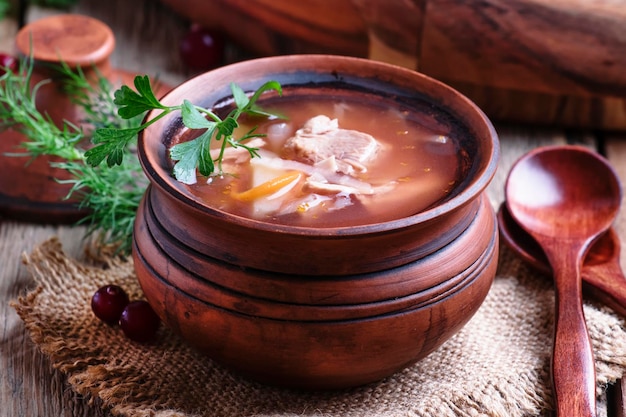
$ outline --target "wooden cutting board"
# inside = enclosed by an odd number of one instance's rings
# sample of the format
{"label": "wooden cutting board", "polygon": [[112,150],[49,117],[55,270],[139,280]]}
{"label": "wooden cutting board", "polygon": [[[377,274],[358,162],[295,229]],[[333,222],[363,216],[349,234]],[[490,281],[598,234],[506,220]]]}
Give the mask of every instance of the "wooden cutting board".
{"label": "wooden cutting board", "polygon": [[[469,96],[493,119],[548,125],[626,130],[626,0],[407,0],[390,2],[386,0],[311,0],[304,2],[288,0],[160,0],[192,21],[221,29],[239,45],[258,55],[301,53],[330,53],[367,57],[373,46],[372,57],[411,67],[451,85]],[[392,49],[386,57],[378,48],[381,44]],[[367,33],[376,35],[374,45]]]}

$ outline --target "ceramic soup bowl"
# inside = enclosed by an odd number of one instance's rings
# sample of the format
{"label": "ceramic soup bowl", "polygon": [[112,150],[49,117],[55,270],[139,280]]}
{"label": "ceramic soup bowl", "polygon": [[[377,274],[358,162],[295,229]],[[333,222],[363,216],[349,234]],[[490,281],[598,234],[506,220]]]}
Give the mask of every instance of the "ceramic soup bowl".
{"label": "ceramic soup bowl", "polygon": [[[214,360],[252,379],[283,386],[322,389],[356,386],[382,379],[426,356],[452,336],[474,315],[488,293],[496,271],[498,240],[494,211],[484,193],[496,170],[499,151],[497,135],[488,119],[471,101],[445,85],[413,71],[365,59],[322,55],[268,57],[239,63],[206,73],[181,84],[162,99],[167,105],[177,105],[185,99],[218,112],[231,106],[231,81],[251,92],[270,79],[282,83],[283,94],[260,99],[296,103],[320,99],[336,103],[353,100],[403,115],[425,126],[434,149],[441,149],[434,142],[447,144],[453,166],[446,168],[455,175],[442,196],[429,203],[409,199],[413,211],[393,219],[384,216],[396,208],[388,201],[381,210],[384,221],[361,221],[357,214],[353,224],[332,226],[283,223],[220,209],[203,199],[201,193],[173,178],[168,148],[186,134],[179,114],[173,113],[150,126],[139,136],[138,155],[151,184],[139,209],[135,226],[133,255],[138,278],[151,305],[167,325]],[[398,137],[406,135],[383,118],[374,120]],[[402,152],[423,152],[410,146]]]}

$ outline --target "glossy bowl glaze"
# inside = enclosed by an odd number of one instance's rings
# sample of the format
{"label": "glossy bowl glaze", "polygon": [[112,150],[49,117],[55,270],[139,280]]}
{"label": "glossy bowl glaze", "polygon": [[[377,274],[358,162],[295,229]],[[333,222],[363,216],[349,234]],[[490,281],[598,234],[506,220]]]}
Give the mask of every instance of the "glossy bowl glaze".
{"label": "glossy bowl glaze", "polygon": [[487,118],[471,101],[441,83],[412,71],[372,61],[336,56],[302,55],[267,58],[244,62],[206,73],[177,87],[162,100],[167,104],[177,104],[184,98],[208,108],[221,105],[230,94],[228,86],[233,81],[249,92],[270,79],[281,82],[284,95],[331,94],[337,90],[362,95],[372,100],[385,99],[392,106],[434,117],[457,133],[462,180],[446,198],[415,215],[381,223],[347,227],[321,228],[288,226],[240,217],[211,208],[171,176],[171,164],[167,156],[167,147],[181,132],[180,115],[173,114],[156,122],[139,137],[138,155],[151,184],[142,202],[135,225],[133,254],[138,277],[149,302],[168,325],[212,358],[244,374],[268,383],[311,388],[338,388],[363,384],[382,378],[426,356],[462,327],[480,306],[492,283],[497,262],[497,232],[494,212],[483,192],[496,171],[498,155],[497,135]]}

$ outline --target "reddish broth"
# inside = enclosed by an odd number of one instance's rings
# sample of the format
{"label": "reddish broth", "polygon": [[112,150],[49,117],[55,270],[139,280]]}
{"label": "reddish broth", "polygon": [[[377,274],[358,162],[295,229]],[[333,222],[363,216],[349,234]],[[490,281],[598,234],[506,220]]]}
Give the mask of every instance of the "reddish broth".
{"label": "reddish broth", "polygon": [[402,110],[396,103],[385,100],[365,100],[359,95],[346,94],[334,96],[290,97],[276,97],[261,101],[262,109],[286,116],[286,120],[272,120],[256,118],[241,118],[239,132],[244,133],[257,125],[257,133],[268,134],[266,149],[275,152],[283,158],[289,157],[282,147],[286,138],[274,133],[296,132],[310,118],[321,114],[338,119],[340,128],[361,131],[371,135],[383,146],[368,168],[367,172],[357,175],[357,179],[371,184],[377,189],[389,184],[396,184],[391,191],[374,193],[370,195],[350,196],[352,204],[341,209],[329,210],[322,207],[307,211],[302,210],[280,215],[255,212],[252,204],[231,197],[235,189],[240,192],[251,187],[251,175],[248,161],[239,165],[236,175],[213,176],[207,184],[207,179],[199,177],[196,184],[188,186],[191,193],[217,209],[241,216],[273,223],[301,226],[326,228],[370,224],[393,220],[416,214],[445,199],[462,180],[461,153],[459,146],[458,130],[438,121],[436,113],[432,115],[409,108]]}

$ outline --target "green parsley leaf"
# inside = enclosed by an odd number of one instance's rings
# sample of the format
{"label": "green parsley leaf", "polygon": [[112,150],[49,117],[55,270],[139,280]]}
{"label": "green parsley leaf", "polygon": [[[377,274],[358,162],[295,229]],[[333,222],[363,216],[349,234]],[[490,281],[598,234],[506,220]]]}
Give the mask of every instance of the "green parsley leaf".
{"label": "green parsley leaf", "polygon": [[250,102],[250,100],[242,88],[234,83],[231,83],[230,85],[234,100],[237,108],[240,109],[245,109]]}
{"label": "green parsley leaf", "polygon": [[190,102],[188,100],[184,100],[181,111],[183,122],[185,126],[191,129],[209,129],[215,127],[216,122],[210,121]]}
{"label": "green parsley leaf", "polygon": [[194,184],[196,181],[196,166],[198,166],[202,147],[198,143],[204,139],[201,136],[193,140],[177,144],[170,149],[170,156],[172,160],[177,161],[173,168],[173,172],[178,181],[187,184]]}
{"label": "green parsley leaf", "polygon": [[139,128],[127,128],[123,129],[111,128],[100,128],[95,131],[92,138],[93,143],[98,145],[85,152],[86,162],[93,166],[97,166],[106,159],[107,166],[111,167],[115,165],[121,165],[127,147],[136,137],[139,131]]}
{"label": "green parsley leaf", "polygon": [[[211,141],[212,131],[207,131],[199,137],[199,151],[198,170],[202,176],[208,176],[212,174],[215,170],[215,165],[210,152],[211,150],[210,145]],[[195,175],[193,168],[184,173],[188,175]]]}
{"label": "green parsley leaf", "polygon": [[114,95],[114,102],[118,107],[118,115],[124,119],[131,119],[150,110],[157,109],[166,109],[155,96],[151,86],[149,77],[145,75],[143,76],[136,76],[134,80],[134,85],[137,91],[133,91],[132,89],[125,85],[116,91]]}
{"label": "green parsley leaf", "polygon": [[233,136],[234,131],[239,125],[237,121],[233,118],[227,118],[216,125],[217,131],[216,140],[220,140],[223,138],[229,138]]}
{"label": "green parsley leaf", "polygon": [[280,83],[276,81],[269,81],[265,83],[255,91],[250,99],[249,105],[254,105],[261,95],[266,92],[272,90],[276,91],[280,95],[282,95],[282,88]]}

